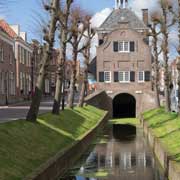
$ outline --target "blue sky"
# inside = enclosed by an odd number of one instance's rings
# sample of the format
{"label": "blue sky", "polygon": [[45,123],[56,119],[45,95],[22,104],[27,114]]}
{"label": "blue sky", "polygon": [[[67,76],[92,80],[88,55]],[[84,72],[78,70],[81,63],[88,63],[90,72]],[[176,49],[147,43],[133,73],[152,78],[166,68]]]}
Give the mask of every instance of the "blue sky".
{"label": "blue sky", "polygon": [[[5,9],[4,13],[1,13],[0,16],[1,17],[5,18],[9,24],[20,24],[21,28],[21,31],[26,31],[28,34],[28,39],[35,38],[37,37],[36,29],[38,16],[41,13],[42,9],[39,9],[41,5],[41,0],[17,0],[18,2],[19,3],[14,3]],[[107,7],[111,8],[114,7],[114,0],[89,0],[91,1],[85,0],[75,0],[75,3],[92,14],[94,14],[97,12],[98,12]]]}

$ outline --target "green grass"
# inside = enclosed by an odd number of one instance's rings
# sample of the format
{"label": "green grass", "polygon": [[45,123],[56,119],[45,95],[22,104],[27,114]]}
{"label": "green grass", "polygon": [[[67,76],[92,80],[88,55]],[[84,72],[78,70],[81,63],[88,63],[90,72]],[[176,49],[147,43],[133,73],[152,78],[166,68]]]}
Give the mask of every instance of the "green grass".
{"label": "green grass", "polygon": [[111,125],[112,124],[125,124],[134,125],[135,126],[140,125],[140,123],[139,119],[135,118],[125,118],[121,119],[113,119],[109,121]]}
{"label": "green grass", "polygon": [[164,108],[158,108],[160,109],[155,109],[144,113],[144,118],[148,125],[151,129],[154,135],[159,138],[162,143],[164,147],[173,158],[175,161],[180,163],[180,117],[178,117],[176,113],[169,113],[165,112]]}
{"label": "green grass", "polygon": [[77,175],[82,176],[88,178],[103,178],[107,177],[109,173],[105,170],[101,169],[97,170],[99,171],[93,173],[79,174]]}
{"label": "green grass", "polygon": [[83,108],[76,108],[73,110],[67,109],[58,116],[50,114],[50,113],[39,116],[37,123],[32,123],[22,120],[0,124],[0,179],[13,180],[18,180],[22,179],[32,172],[42,164],[57,153],[65,151],[68,148],[75,142],[80,140],[91,128],[95,127],[105,112],[94,107],[90,106],[87,106]]}

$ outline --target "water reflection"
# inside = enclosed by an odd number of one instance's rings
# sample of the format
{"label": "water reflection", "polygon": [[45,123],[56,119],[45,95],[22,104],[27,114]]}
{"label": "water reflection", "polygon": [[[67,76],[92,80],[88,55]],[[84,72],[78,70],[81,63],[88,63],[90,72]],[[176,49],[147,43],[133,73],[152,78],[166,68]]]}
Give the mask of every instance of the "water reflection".
{"label": "water reflection", "polygon": [[[132,180],[130,179],[137,180],[166,180],[162,173],[160,173],[158,164],[155,159],[146,142],[140,129],[138,129],[136,134],[129,134],[122,140],[118,138],[116,133],[115,137],[113,131],[111,132],[107,144],[97,144],[94,149],[90,154],[90,155],[86,157],[84,156],[77,162],[76,167],[80,166],[77,171],[73,173],[73,169],[68,172],[68,175],[72,175],[71,177],[67,177],[62,180],[123,180],[127,180],[125,179]],[[119,131],[123,130],[120,127]],[[130,137],[132,138],[127,138],[127,136]],[[72,174],[77,174],[75,176]],[[128,132],[130,131],[125,131]]]}

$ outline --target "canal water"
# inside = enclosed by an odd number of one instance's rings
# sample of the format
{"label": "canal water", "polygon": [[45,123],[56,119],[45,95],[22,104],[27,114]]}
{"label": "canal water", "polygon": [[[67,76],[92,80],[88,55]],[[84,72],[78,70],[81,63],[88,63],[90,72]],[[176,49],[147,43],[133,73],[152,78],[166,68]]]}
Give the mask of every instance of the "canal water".
{"label": "canal water", "polygon": [[166,180],[164,173],[161,169],[159,164],[154,155],[149,147],[147,142],[144,136],[141,128],[136,128],[132,126],[128,125],[116,125],[107,130],[99,137],[94,141],[88,151],[86,151],[76,163],[73,167],[70,168],[65,176],[60,178],[60,180]]}

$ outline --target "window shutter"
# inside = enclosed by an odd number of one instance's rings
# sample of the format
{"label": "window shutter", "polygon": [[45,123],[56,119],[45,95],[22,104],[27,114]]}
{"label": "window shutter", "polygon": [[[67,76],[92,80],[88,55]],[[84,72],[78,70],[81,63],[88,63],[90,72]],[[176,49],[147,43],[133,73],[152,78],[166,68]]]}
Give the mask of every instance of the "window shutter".
{"label": "window shutter", "polygon": [[135,73],[136,72],[132,71],[130,73],[130,80],[131,82],[135,82]]}
{"label": "window shutter", "polygon": [[130,43],[130,52],[134,52],[135,50],[135,43],[136,42],[132,41]]}
{"label": "window shutter", "polygon": [[114,52],[118,52],[118,42],[116,41],[114,42],[113,43],[113,48]]}
{"label": "window shutter", "polygon": [[104,40],[103,39],[99,39],[99,46],[103,44],[104,42]]}
{"label": "window shutter", "polygon": [[114,82],[119,82],[119,73],[118,72],[114,72]]}
{"label": "window shutter", "polygon": [[149,71],[145,71],[145,81],[150,81],[151,79],[151,72]]}
{"label": "window shutter", "polygon": [[99,82],[104,82],[104,72],[99,72]]}

